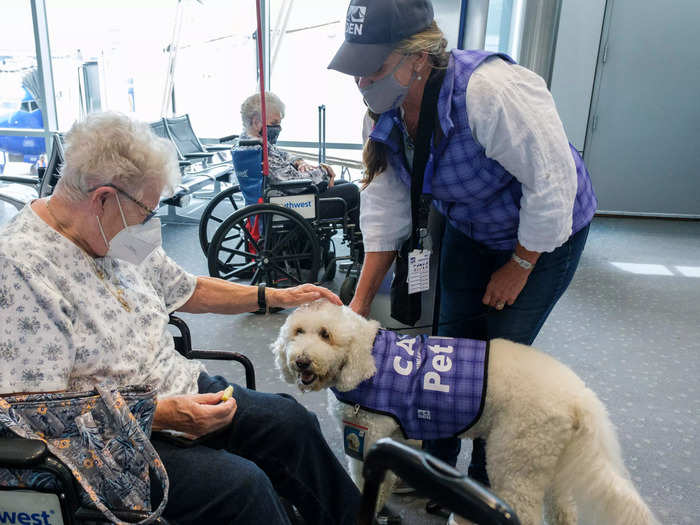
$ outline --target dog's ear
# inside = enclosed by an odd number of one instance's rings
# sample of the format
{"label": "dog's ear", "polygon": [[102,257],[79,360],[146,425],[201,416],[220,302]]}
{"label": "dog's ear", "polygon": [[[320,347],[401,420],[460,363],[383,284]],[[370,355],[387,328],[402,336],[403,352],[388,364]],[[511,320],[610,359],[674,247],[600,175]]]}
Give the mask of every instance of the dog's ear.
{"label": "dog's ear", "polygon": [[358,316],[363,321],[357,325],[358,329],[350,339],[346,349],[346,364],[338,374],[335,387],[341,391],[346,391],[351,390],[358,386],[361,382],[373,376],[376,372],[376,367],[372,351],[373,343],[380,325],[377,321],[364,319]]}
{"label": "dog's ear", "polygon": [[287,365],[286,352],[286,346],[289,339],[289,334],[290,332],[287,321],[281,328],[277,338],[270,346],[271,349],[275,358],[275,364],[280,371],[282,376],[282,379],[289,383],[296,383],[296,376],[292,374]]}

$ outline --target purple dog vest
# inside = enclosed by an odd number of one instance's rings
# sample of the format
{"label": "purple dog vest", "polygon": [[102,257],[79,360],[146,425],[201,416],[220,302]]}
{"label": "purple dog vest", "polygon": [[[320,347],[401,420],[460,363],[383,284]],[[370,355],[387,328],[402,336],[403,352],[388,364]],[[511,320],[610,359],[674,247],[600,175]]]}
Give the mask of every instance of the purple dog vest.
{"label": "purple dog vest", "polygon": [[379,330],[375,339],[372,352],[378,372],[351,391],[343,392],[332,389],[338,400],[345,403],[359,406],[366,410],[391,416],[397,421],[406,437],[410,439],[434,439],[452,436],[462,433],[474,424],[481,414],[485,398],[488,343],[484,341],[458,338],[400,335],[390,331]]}

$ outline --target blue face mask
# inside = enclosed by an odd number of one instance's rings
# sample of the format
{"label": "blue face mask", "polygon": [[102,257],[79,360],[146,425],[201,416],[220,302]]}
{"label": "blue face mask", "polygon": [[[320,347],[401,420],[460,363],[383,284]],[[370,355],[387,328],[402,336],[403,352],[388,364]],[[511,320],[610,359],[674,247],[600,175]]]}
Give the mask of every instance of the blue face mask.
{"label": "blue face mask", "polygon": [[399,107],[402,103],[407,95],[411,84],[416,76],[414,71],[408,86],[404,86],[399,83],[393,75],[398,69],[406,58],[405,55],[389,74],[367,86],[359,89],[368,107],[373,113],[380,114]]}
{"label": "blue face mask", "polygon": [[267,136],[268,142],[272,144],[276,144],[278,138],[282,128],[281,125],[267,125]]}

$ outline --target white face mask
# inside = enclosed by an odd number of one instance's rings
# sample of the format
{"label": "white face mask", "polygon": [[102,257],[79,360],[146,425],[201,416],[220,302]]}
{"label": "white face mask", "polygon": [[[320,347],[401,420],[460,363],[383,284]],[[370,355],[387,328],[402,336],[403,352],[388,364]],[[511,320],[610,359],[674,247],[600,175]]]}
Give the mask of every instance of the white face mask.
{"label": "white face mask", "polygon": [[120,212],[123,221],[124,227],[110,242],[108,242],[103,230],[99,217],[97,217],[98,225],[104,241],[108,248],[107,256],[127,261],[133,264],[138,265],[156,249],[161,246],[161,226],[160,219],[154,218],[143,224],[128,226],[125,219],[118,195],[115,194]]}

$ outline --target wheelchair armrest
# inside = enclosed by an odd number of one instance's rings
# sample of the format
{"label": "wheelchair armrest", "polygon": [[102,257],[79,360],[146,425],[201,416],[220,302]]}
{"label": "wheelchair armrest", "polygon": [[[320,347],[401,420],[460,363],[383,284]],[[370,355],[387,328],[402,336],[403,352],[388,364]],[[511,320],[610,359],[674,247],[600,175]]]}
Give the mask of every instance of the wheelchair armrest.
{"label": "wheelchair armrest", "polygon": [[285,195],[295,195],[303,193],[307,191],[318,194],[318,189],[311,179],[293,179],[293,180],[278,182],[268,185],[267,191],[278,191]]}
{"label": "wheelchair armrest", "polygon": [[379,487],[385,476],[387,470],[391,470],[410,485],[415,488],[420,495],[433,499],[456,514],[474,522],[484,525],[520,525],[519,520],[512,508],[489,490],[443,462],[422,451],[418,450],[384,437],[374,444],[365,458],[363,469],[365,483],[358,524],[367,525],[372,523]]}
{"label": "wheelchair armrest", "polygon": [[[88,507],[80,507],[75,513],[76,520],[80,523],[87,522],[106,523],[104,515],[96,508]],[[149,513],[144,511],[124,510],[112,510],[115,516],[124,522],[129,523],[137,523],[146,519],[149,515]],[[152,522],[155,524],[166,525],[169,523],[163,518],[161,517]]]}
{"label": "wheelchair armrest", "polygon": [[0,466],[14,468],[22,468],[36,465],[43,462],[48,454],[48,449],[43,441],[31,439],[9,438],[0,438]]}
{"label": "wheelchair armrest", "polygon": [[250,359],[244,355],[237,352],[226,351],[196,350],[192,350],[184,356],[190,359],[200,359],[236,361],[242,364],[245,370],[246,382],[246,387],[250,390],[256,390],[256,385],[255,372],[254,367]]}

